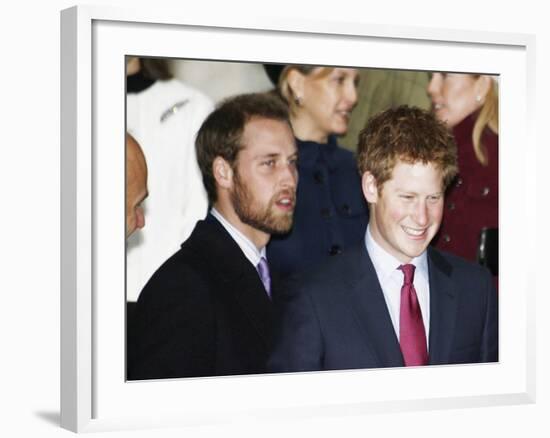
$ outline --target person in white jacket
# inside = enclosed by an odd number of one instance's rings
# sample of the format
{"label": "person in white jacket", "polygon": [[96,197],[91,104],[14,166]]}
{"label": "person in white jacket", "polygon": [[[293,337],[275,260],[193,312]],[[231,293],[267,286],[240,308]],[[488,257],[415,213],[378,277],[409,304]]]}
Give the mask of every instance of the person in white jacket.
{"label": "person in white jacket", "polygon": [[197,162],[194,143],[196,134],[204,119],[213,109],[213,104],[208,97],[171,76],[165,60],[127,57],[127,75],[126,114],[127,130],[141,145],[147,162],[149,195],[143,204],[144,213],[147,218],[147,226],[131,235],[127,242],[126,265],[126,301],[136,301],[140,292],[156,269],[177,250],[190,234],[198,220],[204,218],[207,212],[208,202]]}

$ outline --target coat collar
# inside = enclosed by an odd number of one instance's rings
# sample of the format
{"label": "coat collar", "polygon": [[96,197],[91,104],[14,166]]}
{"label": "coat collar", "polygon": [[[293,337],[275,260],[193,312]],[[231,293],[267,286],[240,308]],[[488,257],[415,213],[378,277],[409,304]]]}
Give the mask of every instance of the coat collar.
{"label": "coat collar", "polygon": [[334,168],[336,164],[333,159],[334,152],[338,149],[336,138],[335,136],[329,136],[327,143],[319,143],[312,141],[303,141],[299,139],[296,139],[297,143],[299,159],[298,161],[300,168],[312,168],[318,163],[323,163],[330,169]]}
{"label": "coat collar", "polygon": [[430,364],[442,364],[449,363],[451,349],[455,330],[458,301],[458,292],[452,278],[452,274],[453,268],[440,252],[430,246],[428,249],[428,255],[430,290],[430,323],[429,350]]}
{"label": "coat collar", "polygon": [[147,89],[153,85],[156,81],[152,79],[145,77],[141,71],[126,77],[126,83],[127,93],[139,93]]}
{"label": "coat collar", "polygon": [[227,294],[226,298],[235,301],[245,313],[264,341],[268,346],[271,339],[273,319],[272,303],[267,294],[256,270],[245,256],[239,246],[216,219],[209,214],[206,219],[198,222],[191,236],[182,246],[191,248],[194,253],[198,255],[198,263],[211,267],[212,274],[218,277],[223,285],[219,293]]}
{"label": "coat collar", "polygon": [[377,358],[379,367],[396,367],[404,365],[400,348],[376,273],[372,262],[363,244],[355,249],[349,266],[351,270],[350,275],[346,276],[347,288],[350,292],[353,312],[359,325],[364,330],[364,338],[373,355]]}

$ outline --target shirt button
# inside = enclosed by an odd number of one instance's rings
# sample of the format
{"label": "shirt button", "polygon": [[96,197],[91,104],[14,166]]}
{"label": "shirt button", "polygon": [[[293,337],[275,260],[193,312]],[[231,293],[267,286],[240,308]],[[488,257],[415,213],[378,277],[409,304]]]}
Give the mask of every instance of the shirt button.
{"label": "shirt button", "polygon": [[329,251],[329,253],[331,256],[338,255],[342,253],[342,250],[340,246],[338,245],[332,245],[332,246]]}
{"label": "shirt button", "polygon": [[444,234],[443,236],[443,240],[445,243],[449,243],[451,239],[449,235],[448,234]]}
{"label": "shirt button", "polygon": [[488,195],[490,191],[489,187],[484,187],[481,192],[482,196],[486,196]]}
{"label": "shirt button", "polygon": [[316,183],[321,184],[324,182],[324,176],[322,172],[320,171],[316,171],[314,174],[314,179]]}
{"label": "shirt button", "polygon": [[342,205],[341,209],[344,214],[349,215],[351,214],[351,207],[349,205],[345,204],[343,205]]}
{"label": "shirt button", "polygon": [[321,216],[324,218],[330,218],[331,216],[331,212],[329,208],[325,208],[321,209]]}

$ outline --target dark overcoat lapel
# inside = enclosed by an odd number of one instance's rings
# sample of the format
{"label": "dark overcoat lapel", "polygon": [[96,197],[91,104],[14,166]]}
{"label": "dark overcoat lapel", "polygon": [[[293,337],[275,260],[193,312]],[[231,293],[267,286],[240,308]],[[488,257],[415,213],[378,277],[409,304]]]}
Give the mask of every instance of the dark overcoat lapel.
{"label": "dark overcoat lapel", "polygon": [[429,348],[429,364],[440,364],[449,363],[452,344],[454,339],[458,301],[456,281],[451,278],[453,268],[438,252],[429,247],[428,250],[428,262],[430,289],[430,325]]}
{"label": "dark overcoat lapel", "polygon": [[196,230],[186,243],[190,249],[199,255],[200,263],[211,267],[212,273],[220,279],[222,287],[214,293],[223,294],[222,300],[231,300],[237,303],[268,347],[272,335],[273,314],[272,305],[256,270],[246,258],[238,245],[217,220],[209,214],[206,220],[197,224]]}

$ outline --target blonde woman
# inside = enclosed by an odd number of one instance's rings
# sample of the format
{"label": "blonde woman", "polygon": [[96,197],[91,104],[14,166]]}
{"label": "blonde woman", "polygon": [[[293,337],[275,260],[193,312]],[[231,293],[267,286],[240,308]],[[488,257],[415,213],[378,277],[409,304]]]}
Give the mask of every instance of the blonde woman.
{"label": "blonde woman", "polygon": [[[446,205],[442,227],[435,241],[437,247],[471,260],[479,259],[482,240],[482,230],[498,230],[498,87],[496,79],[488,75],[466,74],[434,73],[427,87],[427,91],[432,101],[432,108],[439,119],[445,121],[454,134],[458,149],[459,175],[446,194]],[[493,275],[499,269],[493,266]]]}
{"label": "blonde woman", "polygon": [[368,221],[368,210],[362,194],[360,180],[353,154],[337,145],[337,136],[347,133],[351,113],[357,102],[358,70],[351,68],[287,65],[267,65],[265,70],[276,87],[278,94],[288,103],[291,123],[298,146],[298,179],[297,197],[293,227],[289,234],[273,236],[268,247],[268,259],[271,267],[284,277],[291,274],[310,268],[331,257],[337,257],[350,247],[361,243]]}

